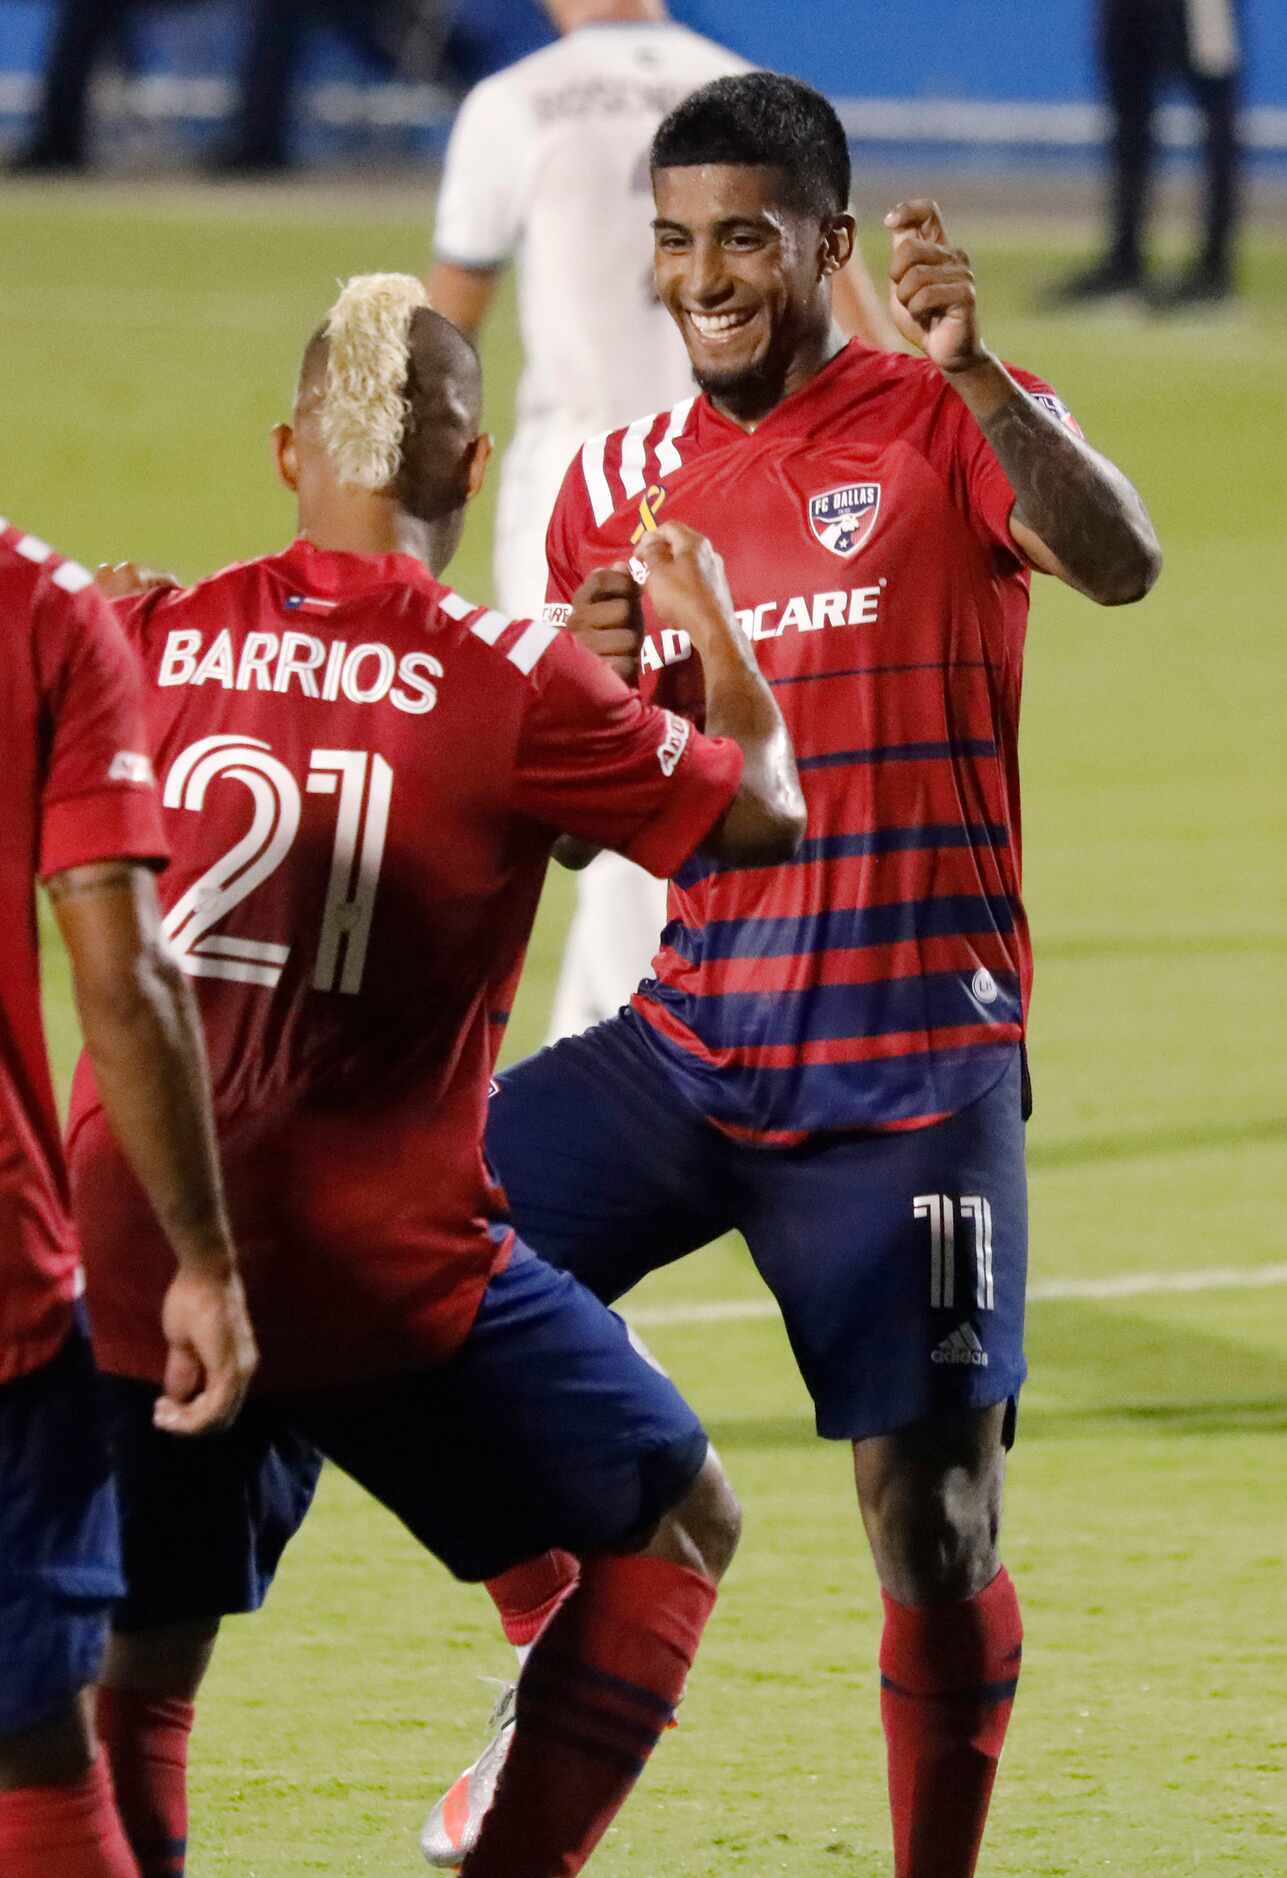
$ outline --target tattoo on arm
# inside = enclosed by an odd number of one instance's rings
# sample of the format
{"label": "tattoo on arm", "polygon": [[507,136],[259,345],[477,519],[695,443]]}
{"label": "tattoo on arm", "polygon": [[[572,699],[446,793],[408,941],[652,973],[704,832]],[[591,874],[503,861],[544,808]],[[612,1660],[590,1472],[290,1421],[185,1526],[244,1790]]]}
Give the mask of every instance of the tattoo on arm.
{"label": "tattoo on arm", "polygon": [[1109,604],[1138,599],[1150,588],[1160,565],[1160,553],[1153,527],[1138,492],[1120,470],[1021,390],[980,422],[1016,493],[1014,520],[1033,532],[1059,562],[1071,582],[1093,598]]}

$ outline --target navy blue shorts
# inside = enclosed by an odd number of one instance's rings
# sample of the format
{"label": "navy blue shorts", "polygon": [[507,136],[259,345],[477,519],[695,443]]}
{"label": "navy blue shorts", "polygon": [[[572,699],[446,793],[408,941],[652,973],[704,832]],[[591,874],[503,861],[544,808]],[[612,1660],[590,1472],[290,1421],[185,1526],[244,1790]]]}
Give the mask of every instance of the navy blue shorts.
{"label": "navy blue shorts", "polygon": [[98,1675],[112,1605],[122,1592],[116,1501],[107,1450],[100,1431],[99,1386],[83,1324],[79,1320],[56,1357],[34,1372],[0,1387],[0,1738],[21,1733],[55,1717]]}
{"label": "navy blue shorts", "polygon": [[490,1283],[469,1338],[448,1363],[390,1377],[252,1400],[231,1431],[200,1442],[182,1442],[151,1429],[154,1386],[109,1377],[129,1591],[116,1623],[128,1631],[255,1609],[263,1601],[282,1551],[309,1508],[323,1453],[381,1502],[460,1579],[480,1581],[555,1546],[577,1553],[637,1549],[688,1490],[705,1459],[707,1436],[673,1385],[632,1349],[623,1324],[573,1281],[518,1245],[508,1266]]}
{"label": "navy blue shorts", "polygon": [[513,1221],[524,1241],[610,1303],[647,1274],[737,1228],[779,1307],[823,1437],[857,1439],[891,1432],[936,1414],[976,1410],[1016,1396],[1026,1373],[1023,1348],[1027,1223],[1021,1056],[1017,1048],[998,1084],[968,1108],[936,1126],[910,1132],[828,1136],[788,1150],[750,1147],[723,1136],[685,1103],[638,1019],[628,1012],[540,1052],[501,1077],[490,1105],[486,1150],[508,1195]]}

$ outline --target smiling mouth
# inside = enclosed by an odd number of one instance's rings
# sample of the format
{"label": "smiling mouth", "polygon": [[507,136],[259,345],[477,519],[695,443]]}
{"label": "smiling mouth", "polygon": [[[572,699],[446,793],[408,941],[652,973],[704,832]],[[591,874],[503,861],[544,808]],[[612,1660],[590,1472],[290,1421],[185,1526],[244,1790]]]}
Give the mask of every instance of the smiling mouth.
{"label": "smiling mouth", "polygon": [[747,326],[755,316],[754,310],[741,309],[734,311],[719,313],[705,313],[689,310],[686,315],[693,328],[701,339],[709,343],[719,343],[726,340]]}

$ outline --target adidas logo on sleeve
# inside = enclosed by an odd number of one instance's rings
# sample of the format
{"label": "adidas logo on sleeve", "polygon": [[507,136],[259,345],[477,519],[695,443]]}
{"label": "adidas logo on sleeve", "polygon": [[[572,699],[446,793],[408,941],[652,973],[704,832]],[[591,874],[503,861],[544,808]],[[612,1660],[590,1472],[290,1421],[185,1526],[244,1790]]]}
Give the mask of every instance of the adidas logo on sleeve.
{"label": "adidas logo on sleeve", "polygon": [[932,1351],[930,1360],[937,1365],[968,1365],[982,1368],[988,1366],[989,1359],[973,1326],[967,1322],[960,1325]]}

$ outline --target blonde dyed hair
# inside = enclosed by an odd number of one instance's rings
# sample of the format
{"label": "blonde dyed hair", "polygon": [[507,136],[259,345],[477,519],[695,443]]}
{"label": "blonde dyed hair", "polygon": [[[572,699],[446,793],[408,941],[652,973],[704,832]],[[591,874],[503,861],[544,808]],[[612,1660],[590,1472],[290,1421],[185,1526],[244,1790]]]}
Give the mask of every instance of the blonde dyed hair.
{"label": "blonde dyed hair", "polygon": [[323,443],[342,483],[376,493],[388,489],[398,477],[410,407],[405,394],[410,367],[410,333],[414,313],[429,304],[421,281],[409,275],[389,273],[358,276],[345,283],[324,328],[328,351],[319,415]]}

